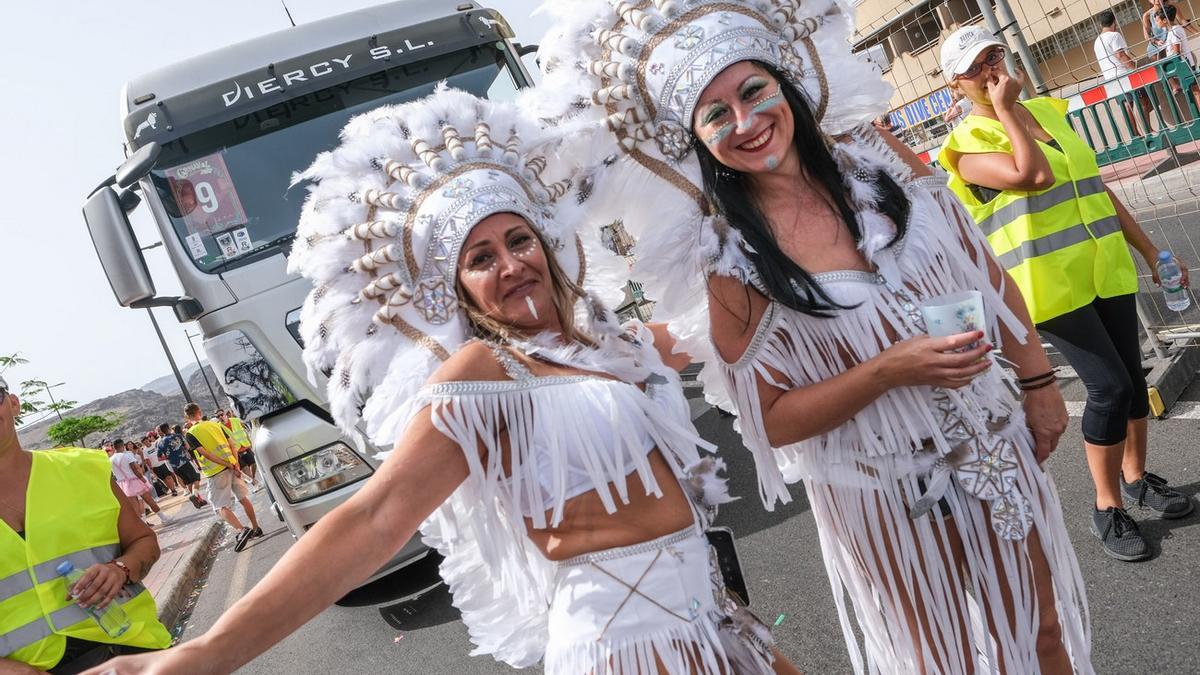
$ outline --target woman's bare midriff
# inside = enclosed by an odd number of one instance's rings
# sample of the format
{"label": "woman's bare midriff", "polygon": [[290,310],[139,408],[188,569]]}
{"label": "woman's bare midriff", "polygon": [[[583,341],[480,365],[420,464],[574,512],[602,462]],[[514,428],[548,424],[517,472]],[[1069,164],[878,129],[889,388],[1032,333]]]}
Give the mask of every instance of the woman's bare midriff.
{"label": "woman's bare midriff", "polygon": [[563,522],[556,528],[534,529],[531,520],[526,519],[527,531],[531,540],[549,560],[563,560],[587,553],[644,542],[684,529],[693,523],[693,511],[673,472],[658,450],[654,448],[648,456],[654,477],[663,496],[647,495],[640,479],[634,473],[627,476],[629,504],[622,504],[610,484],[610,491],[619,506],[615,513],[608,514],[597,492],[591,491],[565,502]]}

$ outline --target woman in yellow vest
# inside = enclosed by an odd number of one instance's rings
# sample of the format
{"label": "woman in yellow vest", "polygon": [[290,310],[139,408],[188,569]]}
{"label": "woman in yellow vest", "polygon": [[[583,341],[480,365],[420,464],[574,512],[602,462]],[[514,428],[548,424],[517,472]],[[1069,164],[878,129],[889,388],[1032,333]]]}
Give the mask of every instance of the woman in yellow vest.
{"label": "woman in yellow vest", "polygon": [[[21,404],[0,377],[0,673],[76,673],[119,655],[168,648],[172,637],[158,620],[156,605],[149,592],[140,584],[160,554],[156,536],[113,482],[108,459],[102,451],[68,448],[33,453],[22,449],[13,423]],[[131,623],[118,637],[111,637],[80,605],[103,608],[116,601]],[[69,598],[65,581],[55,570],[65,560],[85,573],[72,590],[78,603]]]}
{"label": "woman in yellow vest", "polygon": [[[1091,525],[1105,552],[1118,560],[1144,560],[1151,554],[1134,520],[1125,511],[1122,495],[1165,518],[1182,518],[1193,511],[1192,501],[1171,488],[1163,478],[1146,471],[1148,398],[1141,360],[1135,300],[1138,278],[1127,246],[1132,245],[1154,271],[1157,249],[1123,205],[1101,180],[1094,152],[1065,119],[1067,101],[1046,96],[1018,103],[1023,80],[1010,74],[1003,61],[1005,45],[980,26],[959,29],[944,42],[941,53],[942,69],[952,88],[972,101],[975,109],[948,137],[938,158],[950,175],[949,183],[983,231],[998,258],[1020,288],[1038,329],[1064,354],[1087,387],[1088,397],[1082,423],[1087,459],[1097,494]],[[1053,386],[1054,371],[1022,381],[1027,386]]]}

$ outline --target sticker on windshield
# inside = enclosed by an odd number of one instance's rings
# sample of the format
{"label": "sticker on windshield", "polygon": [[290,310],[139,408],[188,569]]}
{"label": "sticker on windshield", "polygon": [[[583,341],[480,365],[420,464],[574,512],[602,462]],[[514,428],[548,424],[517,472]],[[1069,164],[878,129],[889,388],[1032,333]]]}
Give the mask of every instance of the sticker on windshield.
{"label": "sticker on windshield", "polygon": [[246,227],[242,227],[232,231],[233,238],[238,251],[238,255],[244,254],[250,252],[253,248],[252,240]]}
{"label": "sticker on windshield", "polygon": [[179,212],[189,232],[214,232],[245,224],[247,220],[243,207],[221,153],[216,153],[169,169],[164,172],[167,178]]}
{"label": "sticker on windshield", "polygon": [[186,237],[186,242],[193,259],[198,260],[205,258],[208,254],[207,248],[202,238],[201,234],[197,232],[191,234]]}
{"label": "sticker on windshield", "polygon": [[239,254],[238,248],[234,240],[233,232],[226,232],[216,233],[215,238],[216,242],[222,256],[227,260],[237,257]]}

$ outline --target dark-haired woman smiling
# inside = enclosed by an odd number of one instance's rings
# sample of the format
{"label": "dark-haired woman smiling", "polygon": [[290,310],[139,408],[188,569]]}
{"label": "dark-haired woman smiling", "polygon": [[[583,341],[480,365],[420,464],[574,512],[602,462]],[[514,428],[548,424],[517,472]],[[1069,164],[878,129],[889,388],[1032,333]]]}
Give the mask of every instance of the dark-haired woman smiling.
{"label": "dark-haired woman smiling", "polygon": [[[1022,298],[944,190],[931,190],[920,177],[903,187],[885,172],[855,168],[824,144],[807,103],[779,71],[760,63],[740,62],[718,75],[700,97],[693,128],[706,192],[748,246],[751,283],[715,273],[709,280],[712,336],[738,407],[748,447],[772,448],[785,480],[804,480],[822,538],[828,572],[847,591],[870,651],[897,659],[903,672],[972,672],[989,633],[1006,672],[1086,672],[1086,632],[1078,617],[1084,599],[1074,558],[1068,549],[1054,489],[1038,465],[1053,449],[1067,421],[1061,395],[1053,385],[1028,391],[1023,402],[1012,395],[1011,379],[988,358],[994,346],[982,330],[939,339],[927,336],[917,305],[934,296],[975,289],[983,291],[985,323],[1020,377],[1049,370],[1045,353],[1034,339]],[[987,634],[972,631],[969,607],[977,602]],[[970,472],[1002,465],[1005,469],[973,483]],[[977,488],[988,480],[1007,487],[990,493]],[[1070,655],[1064,643],[1064,623],[1075,647]],[[874,204],[855,199],[861,186]],[[938,465],[955,467],[955,482]],[[930,173],[914,161],[913,173]]]}
{"label": "dark-haired woman smiling", "polygon": [[[620,220],[638,240],[635,275],[688,353],[717,367],[699,374],[711,399],[731,391],[744,442],[754,455],[760,491],[767,506],[791,499],[788,483],[804,482],[854,673],[1090,673],[1090,639],[1083,586],[1053,485],[1038,465],[1054,448],[1067,422],[1062,397],[1052,384],[1017,395],[1019,381],[1050,369],[1021,297],[952,193],[891,136],[868,126],[892,94],[872,65],[849,51],[850,20],[840,3],[785,0],[660,0],[638,3],[564,2],[560,21],[539,52],[548,71],[542,85],[564,93],[563,125],[592,121],[616,141],[600,151],[589,212],[602,210],[610,200],[626,206],[603,220]],[[958,317],[962,333],[929,337],[920,306],[944,294],[977,293],[972,314]],[[1015,378],[989,360],[994,347],[1016,368]]]}

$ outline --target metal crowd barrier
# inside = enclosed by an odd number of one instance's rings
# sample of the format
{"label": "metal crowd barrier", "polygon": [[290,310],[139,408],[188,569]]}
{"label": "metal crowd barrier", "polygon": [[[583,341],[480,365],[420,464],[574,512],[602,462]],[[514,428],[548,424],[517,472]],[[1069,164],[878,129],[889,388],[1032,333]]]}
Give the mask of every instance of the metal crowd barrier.
{"label": "metal crowd barrier", "polygon": [[[1132,72],[1084,90],[1069,98],[1068,117],[1079,134],[1094,148],[1107,186],[1122,200],[1158,246],[1169,251],[1190,268],[1200,286],[1200,176],[1200,155],[1193,152],[1200,147],[1200,112],[1189,90],[1198,83],[1195,72],[1180,56],[1151,63]],[[1138,314],[1147,339],[1144,345],[1154,415],[1159,416],[1171,407],[1200,367],[1200,297],[1190,289],[1191,307],[1179,313],[1167,309],[1161,290],[1152,283],[1150,270],[1135,256],[1139,275]],[[1171,79],[1179,80],[1179,93],[1172,92]]]}
{"label": "metal crowd barrier", "polygon": [[[1197,77],[1183,57],[1176,56],[1158,61],[1083,91],[1069,98],[1068,116],[1076,130],[1097,152],[1098,163],[1103,166],[1194,142],[1200,137],[1200,113],[1190,92],[1191,87],[1197,85]],[[1177,80],[1181,86],[1178,93],[1173,93],[1169,80]],[[1176,168],[1181,162],[1173,156],[1169,168]]]}

